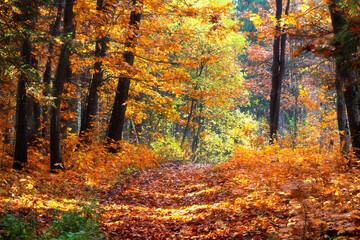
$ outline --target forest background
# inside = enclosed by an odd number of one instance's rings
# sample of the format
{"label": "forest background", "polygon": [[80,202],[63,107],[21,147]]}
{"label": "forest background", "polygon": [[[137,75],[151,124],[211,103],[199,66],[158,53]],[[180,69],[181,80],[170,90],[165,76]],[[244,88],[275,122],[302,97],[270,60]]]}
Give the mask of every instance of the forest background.
{"label": "forest background", "polygon": [[[62,236],[55,228],[57,218],[60,224],[68,225],[65,214],[91,220],[90,227],[78,235],[105,236],[103,231],[115,232],[110,216],[113,212],[100,215],[98,205],[104,190],[111,193],[130,176],[145,169],[158,168],[170,161],[182,161],[199,164],[216,163],[215,172],[235,190],[246,184],[262,205],[278,201],[280,205],[269,211],[279,210],[285,195],[291,199],[288,211],[298,211],[295,215],[280,213],[287,217],[265,220],[263,214],[254,214],[254,222],[245,223],[256,229],[247,231],[250,235],[286,237],[287,230],[301,238],[324,237],[354,237],[360,230],[357,226],[360,217],[357,163],[360,149],[359,63],[360,4],[354,0],[291,0],[219,1],[201,0],[178,1],[52,0],[0,0],[0,116],[0,129],[1,207],[0,235],[5,239],[16,239],[26,233],[28,238],[36,237]],[[274,188],[278,198],[269,200],[269,190],[259,191],[262,176]],[[229,194],[234,209],[248,203],[239,201],[239,195]],[[36,221],[40,228],[26,229],[23,218],[27,221]],[[309,213],[311,208],[318,208],[319,212]],[[337,209],[332,212],[325,213],[327,209]]]}

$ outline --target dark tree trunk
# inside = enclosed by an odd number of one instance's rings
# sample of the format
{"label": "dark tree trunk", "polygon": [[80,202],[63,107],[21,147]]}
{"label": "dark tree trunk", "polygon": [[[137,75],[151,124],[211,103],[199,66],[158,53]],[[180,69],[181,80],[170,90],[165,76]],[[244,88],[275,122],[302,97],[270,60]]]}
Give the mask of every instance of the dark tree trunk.
{"label": "dark tree trunk", "polygon": [[[92,77],[91,83],[89,89],[89,93],[87,97],[86,103],[82,119],[81,118],[80,136],[89,131],[93,128],[95,116],[96,116],[98,107],[98,96],[99,98],[98,91],[101,85],[103,80],[103,76],[102,61],[98,60],[94,65],[95,72]],[[106,56],[108,37],[98,37],[96,41],[95,52],[95,56],[97,60],[105,56]],[[103,8],[103,0],[97,0],[97,10],[102,12]]]}
{"label": "dark tree trunk", "polygon": [[[43,82],[45,86],[45,88],[43,92],[44,96],[48,96],[50,93],[50,88],[52,69],[52,64],[54,47],[52,42],[50,42],[48,48],[49,55],[46,64],[45,71],[43,77]],[[60,26],[61,22],[61,18],[64,7],[63,6],[63,1],[65,0],[56,0],[53,2],[57,4],[57,13],[54,21],[51,25],[50,28],[50,32],[51,36],[57,36],[59,33]],[[42,130],[42,137],[47,140],[48,134],[47,128],[48,124],[48,109],[49,109],[47,105],[43,105],[43,124],[44,126]]]}
{"label": "dark tree trunk", "polygon": [[[13,168],[17,170],[21,170],[27,162],[27,118],[26,120],[27,112],[26,84],[28,82],[26,69],[22,69],[25,71],[21,73],[18,80],[16,101],[17,99],[16,108],[16,123],[15,127],[16,135],[15,150]],[[21,56],[23,60],[23,64],[26,65],[26,68],[31,68],[31,43],[29,39],[29,35],[25,33],[25,35],[22,43],[21,52]]]}
{"label": "dark tree trunk", "polygon": [[39,132],[41,125],[40,118],[41,112],[40,108],[40,104],[33,96],[29,95],[28,97],[27,95],[27,121],[28,127],[27,125],[28,133],[28,142],[30,145],[35,144],[37,140],[40,136]]}
{"label": "dark tree trunk", "polygon": [[[189,114],[187,120],[186,125],[183,132],[183,136],[180,147],[181,146],[182,148],[184,143],[186,139],[186,138],[189,128],[190,123],[193,113],[193,112],[195,109],[196,104],[197,100],[193,98],[191,100],[191,104]],[[200,77],[205,69],[205,64],[201,62],[198,71],[197,77]],[[199,86],[199,85],[197,82],[194,88],[194,91],[197,91]],[[201,103],[200,104],[201,106]]]}
{"label": "dark tree trunk", "polygon": [[[342,85],[344,90],[343,92],[347,110],[349,125],[353,149],[356,157],[360,158],[360,107],[359,103],[360,97],[356,70],[353,65],[353,57],[356,53],[359,42],[358,36],[354,33],[350,33],[348,38],[341,41],[335,42],[336,50],[335,49],[336,65],[336,70],[337,76]],[[345,29],[347,24],[346,14],[342,8],[342,1],[338,0],[331,0],[329,3],[329,8],[331,16],[334,33],[336,36],[343,31],[350,31]]]}
{"label": "dark tree trunk", "polygon": [[280,36],[276,36],[274,40],[273,47],[273,55],[272,78],[272,84],[270,100],[270,142],[272,145],[277,138],[279,118],[280,107],[280,103],[281,89],[282,79],[279,74],[279,69],[280,63],[279,59],[280,45]]}
{"label": "dark tree trunk", "polygon": [[[276,17],[277,21],[276,30],[276,35],[274,39],[273,48],[273,55],[272,78],[272,85],[270,99],[270,144],[273,144],[277,139],[278,132],[279,128],[279,119],[280,107],[281,91],[283,79],[285,71],[285,60],[286,40],[287,34],[282,32],[281,28],[280,23],[282,12],[282,0],[276,0]],[[290,4],[290,0],[288,0],[285,12],[286,16],[288,13]]]}
{"label": "dark tree trunk", "polygon": [[[68,79],[71,77],[70,59],[71,49],[71,38],[66,37],[62,46],[56,71],[55,78],[53,84],[53,91],[54,103],[51,107],[50,132],[50,168],[53,173],[58,169],[64,169],[64,167],[61,150],[61,134],[60,111],[60,106],[64,83]],[[65,0],[64,19],[64,35],[73,33],[73,8],[74,0]]]}
{"label": "dark tree trunk", "polygon": [[[64,95],[68,97],[62,99],[63,103],[63,107],[60,112],[67,113],[68,117],[61,118],[62,131],[62,135],[65,139],[67,137],[68,133],[75,134],[79,133],[78,116],[78,102],[79,98],[77,93],[78,93],[76,85],[78,84],[77,78],[73,78],[71,73],[67,74],[67,79],[65,79],[65,82],[66,86],[64,89]],[[74,88],[75,85],[75,90]]]}
{"label": "dark tree trunk", "polygon": [[18,0],[20,1],[14,1],[15,6],[22,12],[19,14],[14,13],[13,20],[21,22],[24,29],[22,33],[22,39],[21,52],[20,54],[22,62],[21,65],[26,66],[21,69],[20,74],[18,81],[17,87],[16,106],[16,122],[15,129],[16,133],[15,148],[13,168],[19,170],[21,170],[27,162],[27,130],[28,126],[26,116],[27,118],[27,110],[26,85],[28,81],[29,76],[31,75],[31,71],[27,71],[32,68],[32,60],[31,51],[32,45],[30,39],[30,35],[29,30],[32,30],[34,27],[36,17],[38,13],[38,6],[37,1],[28,1],[26,2]]}
{"label": "dark tree trunk", "polygon": [[[40,136],[41,120],[41,106],[38,100],[36,100],[34,96],[29,94],[28,96],[27,94],[27,120],[28,128],[27,126],[28,132],[28,144],[32,145],[36,145],[37,141],[38,140]],[[31,61],[32,65],[32,69],[38,70],[38,64],[36,59],[33,55]],[[38,80],[39,76],[37,73],[36,77]]]}
{"label": "dark tree trunk", "polygon": [[[62,125],[63,127],[62,132],[65,139],[68,133],[76,134],[79,132],[78,117],[78,103],[79,99],[78,95],[77,82],[78,84],[77,78],[73,78],[71,69],[70,68],[70,62],[68,67],[65,82],[66,87],[63,91],[67,97],[62,99],[64,106],[60,111],[67,113],[68,117],[66,118],[61,118]],[[72,38],[76,37],[75,36],[75,27],[73,19],[69,26],[70,33],[72,33]],[[66,13],[66,7],[64,11],[64,16]],[[66,27],[64,26],[64,32],[66,32]],[[64,18],[64,25],[66,24],[65,21],[65,15]],[[74,5],[75,0],[73,0]]]}
{"label": "dark tree trunk", "polygon": [[338,73],[336,73],[336,82],[335,82],[337,94],[337,117],[339,133],[340,141],[340,148],[341,154],[345,157],[349,154],[350,148],[350,139],[348,123],[347,115],[346,110],[346,105],[343,91],[343,87],[344,87],[338,75]]}
{"label": "dark tree trunk", "polygon": [[200,148],[201,136],[202,129],[203,127],[204,117],[202,116],[203,110],[203,104],[201,99],[200,101],[199,108],[200,116],[199,114],[197,121],[198,119],[198,128],[196,133],[193,139],[192,147],[192,151],[193,155],[192,158],[193,162],[197,162],[196,161],[200,154],[199,153],[198,148]]}
{"label": "dark tree trunk", "polygon": [[[124,75],[119,78],[116,93],[115,99],[111,116],[108,128],[108,133],[107,137],[109,142],[115,142],[121,140],[122,138],[123,127],[125,119],[126,106],[126,102],[128,98],[128,94],[130,85],[131,73],[131,69],[129,69],[127,75]],[[141,18],[141,14],[140,10],[134,10],[133,8],[138,8],[138,0],[132,0],[132,9],[130,16],[129,27],[129,36],[126,41],[125,46],[125,51],[123,55],[124,59],[128,66],[133,66],[134,60],[134,55],[133,50],[137,37],[138,37],[139,25]],[[111,150],[114,151],[114,149]]]}
{"label": "dark tree trunk", "polygon": [[196,102],[196,100],[195,99],[191,99],[191,103],[190,110],[187,120],[186,125],[184,129],[183,135],[181,143],[181,147],[183,147],[183,145],[185,142],[188,131],[190,124],[193,112],[195,108]]}

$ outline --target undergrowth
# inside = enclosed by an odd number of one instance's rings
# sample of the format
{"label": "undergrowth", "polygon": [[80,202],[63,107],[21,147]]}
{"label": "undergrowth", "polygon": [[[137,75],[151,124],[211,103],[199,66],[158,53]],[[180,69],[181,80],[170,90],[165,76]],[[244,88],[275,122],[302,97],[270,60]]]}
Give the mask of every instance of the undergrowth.
{"label": "undergrowth", "polygon": [[59,240],[70,240],[74,239],[78,240],[93,239],[105,239],[106,233],[100,229],[101,223],[100,221],[101,217],[100,213],[95,205],[81,205],[79,209],[75,210],[71,210],[64,212],[57,210],[51,211],[51,220],[45,218],[46,214],[45,213],[37,214],[24,210],[20,213],[5,213],[0,216],[0,239],[9,240],[28,239],[30,240],[35,239],[48,240],[46,239]]}

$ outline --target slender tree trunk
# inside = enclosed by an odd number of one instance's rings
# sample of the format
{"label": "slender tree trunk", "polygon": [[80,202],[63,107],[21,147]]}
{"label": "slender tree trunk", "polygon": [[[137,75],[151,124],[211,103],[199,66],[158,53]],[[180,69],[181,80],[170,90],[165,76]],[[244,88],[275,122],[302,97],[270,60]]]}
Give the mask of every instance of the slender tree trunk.
{"label": "slender tree trunk", "polygon": [[[93,128],[95,117],[97,113],[98,105],[98,100],[99,96],[98,91],[101,85],[103,80],[103,75],[102,62],[103,61],[99,60],[95,62],[94,67],[95,72],[93,75],[89,89],[89,93],[87,97],[86,103],[82,119],[81,120],[80,135],[83,135],[84,133],[88,132]],[[98,37],[96,41],[95,52],[95,59],[99,59],[106,56],[108,37]],[[97,11],[103,11],[103,0],[97,0]]]}
{"label": "slender tree trunk", "polygon": [[[66,78],[64,83],[66,87],[63,90],[66,97],[62,99],[63,103],[63,109],[60,111],[67,113],[68,117],[60,119],[63,127],[62,132],[65,139],[68,133],[76,134],[79,132],[78,115],[78,103],[79,99],[77,86],[78,78],[73,78],[72,72],[70,68],[70,62],[67,71]],[[72,19],[72,26],[70,30],[73,38],[75,37],[75,26]],[[64,31],[66,31],[65,28],[64,26]],[[73,0],[74,5],[75,0]],[[64,22],[65,25],[65,19]]]}
{"label": "slender tree trunk", "polygon": [[[13,168],[17,170],[21,170],[27,162],[27,118],[26,120],[27,112],[26,84],[28,80],[26,72],[22,72],[18,80],[17,89],[17,94],[16,98],[17,102],[16,107],[16,123],[15,127],[16,135],[15,150]],[[24,33],[24,36],[21,49],[21,56],[23,60],[23,64],[27,66],[26,68],[31,68],[31,47],[30,36],[26,33]]]}
{"label": "slender tree trunk", "polygon": [[136,125],[133,119],[130,119],[131,126],[133,130],[134,140],[135,138],[135,143],[138,144],[140,143],[139,138],[138,132],[136,128]]}
{"label": "slender tree trunk", "polygon": [[[190,123],[193,113],[194,109],[195,111],[195,107],[197,100],[193,98],[192,97],[191,102],[190,111],[188,116],[185,128],[183,133],[183,137],[181,143],[181,147],[182,147],[185,141],[186,137],[189,127]],[[205,64],[202,62],[201,61],[197,76],[199,78],[202,74],[205,68]],[[197,91],[199,86],[199,85],[197,82],[194,88],[194,91]]]}
{"label": "slender tree trunk", "polygon": [[[43,82],[45,86],[45,88],[43,92],[44,96],[48,96],[50,93],[50,87],[52,71],[52,62],[53,58],[54,46],[52,42],[50,42],[48,47],[48,51],[49,55],[46,63],[45,70],[43,77]],[[63,4],[64,0],[55,0],[54,3],[57,4],[57,13],[54,22],[51,24],[50,29],[50,33],[53,37],[58,35],[59,33],[60,26],[61,22],[61,18],[64,7]],[[47,128],[49,119],[48,116],[48,109],[49,109],[47,105],[43,105],[43,124],[44,126],[42,130],[42,137],[47,140],[48,134]]]}
{"label": "slender tree trunk", "polygon": [[28,144],[33,145],[31,144],[36,144],[37,139],[40,137],[39,131],[41,126],[40,117],[41,115],[40,104],[33,96],[29,95],[25,98],[27,98],[27,121],[28,127],[27,125],[28,133]]}
{"label": "slender tree trunk", "polygon": [[[279,127],[279,122],[280,104],[282,83],[285,71],[285,59],[286,41],[287,33],[281,33],[282,31],[280,24],[281,17],[282,13],[282,0],[276,0],[276,17],[277,21],[276,30],[276,35],[274,39],[273,48],[273,55],[272,78],[272,86],[270,98],[270,144],[272,144],[276,141],[278,133]],[[286,16],[288,13],[290,4],[290,0],[288,0],[285,12]]]}
{"label": "slender tree trunk", "polygon": [[20,1],[14,1],[15,6],[22,12],[18,15],[14,14],[14,19],[18,18],[22,25],[23,29],[22,36],[22,40],[21,51],[20,55],[22,59],[22,65],[24,66],[21,71],[18,81],[17,87],[16,106],[16,122],[15,129],[16,133],[15,148],[13,168],[17,170],[21,170],[27,162],[27,130],[28,126],[26,116],[27,118],[27,110],[26,85],[29,79],[28,79],[31,73],[29,70],[32,68],[32,59],[31,55],[32,47],[29,30],[32,30],[34,27],[36,17],[38,13],[38,5],[37,1],[28,1],[26,2],[18,0]]}
{"label": "slender tree trunk", "polygon": [[338,73],[336,73],[336,82],[335,82],[337,94],[337,117],[339,133],[340,141],[340,149],[341,153],[344,157],[348,156],[350,149],[350,135],[349,131],[347,115],[346,110],[346,106],[345,99],[343,91],[343,87],[344,87],[341,80],[338,75]]}
{"label": "slender tree trunk", "polygon": [[200,116],[199,114],[197,121],[198,119],[198,128],[196,133],[194,136],[192,146],[193,158],[193,162],[195,162],[198,156],[195,155],[197,155],[196,152],[200,144],[201,138],[201,134],[203,126],[203,115],[202,117],[203,109],[203,104],[201,98],[200,101],[199,105],[199,110]]}
{"label": "slender tree trunk", "polygon": [[[121,140],[122,138],[123,127],[125,119],[126,106],[126,102],[128,98],[128,94],[130,85],[131,73],[131,69],[129,69],[128,74],[124,75],[119,78],[116,93],[115,99],[111,116],[108,128],[108,133],[107,137],[109,142],[115,142]],[[126,41],[125,46],[125,51],[123,55],[125,62],[128,66],[133,66],[134,62],[134,53],[133,53],[136,40],[138,36],[139,25],[141,18],[141,12],[139,9],[135,10],[135,8],[139,8],[140,3],[136,0],[132,0],[132,10],[130,15],[129,28],[129,35]],[[111,151],[115,151],[115,149],[111,149]]]}
{"label": "slender tree trunk", "polygon": [[189,127],[193,112],[195,108],[196,103],[195,105],[196,100],[194,99],[192,99],[191,102],[190,110],[187,120],[185,128],[183,133],[183,137],[181,143],[181,148],[185,142],[186,137]]}
{"label": "slender tree trunk", "polygon": [[[36,100],[34,96],[28,93],[27,98],[27,109],[28,139],[28,144],[32,145],[36,145],[37,141],[41,135],[40,133],[41,123],[41,106],[38,100]],[[31,61],[32,65],[32,69],[38,70],[38,66],[36,58],[33,55]],[[35,78],[39,78],[38,73]]]}
{"label": "slender tree trunk", "polygon": [[[349,38],[341,40],[347,42],[340,42],[334,43],[337,47],[335,51],[336,63],[336,72],[340,82],[344,86],[343,90],[347,111],[352,143],[353,149],[356,157],[359,158],[360,156],[360,101],[359,85],[356,70],[353,65],[353,55],[356,54],[359,43],[359,37],[355,33],[351,34]],[[342,1],[338,0],[329,0],[329,8],[331,16],[334,33],[336,35],[344,31],[350,31],[345,29],[347,24],[346,14],[342,8]]]}
{"label": "slender tree trunk", "polygon": [[[91,131],[92,130],[95,118],[98,108],[98,100],[99,96],[98,91],[103,79],[102,61],[97,61],[94,65],[95,74],[93,74],[89,89],[88,95],[86,99],[86,103],[81,121],[80,134]],[[105,56],[106,50],[106,40],[103,38],[96,40],[96,44],[95,57],[97,58]]]}
{"label": "slender tree trunk", "polygon": [[[71,44],[72,40],[67,35],[62,46],[56,71],[55,78],[53,84],[53,90],[54,104],[51,108],[50,131],[50,168],[53,173],[58,169],[64,169],[64,167],[61,150],[61,136],[60,113],[60,106],[64,83],[68,79],[71,77],[70,59],[71,51]],[[73,34],[73,8],[74,0],[65,0],[64,19],[64,34]]]}

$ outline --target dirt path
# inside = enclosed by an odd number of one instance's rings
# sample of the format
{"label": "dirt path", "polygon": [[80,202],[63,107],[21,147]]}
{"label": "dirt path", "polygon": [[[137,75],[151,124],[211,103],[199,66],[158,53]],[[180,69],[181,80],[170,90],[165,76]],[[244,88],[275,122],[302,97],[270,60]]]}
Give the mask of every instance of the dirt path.
{"label": "dirt path", "polygon": [[223,176],[212,170],[212,165],[190,164],[174,164],[170,163],[157,170],[148,170],[134,175],[116,189],[108,192],[104,198],[107,219],[105,221],[106,230],[111,234],[111,239],[261,239],[266,238],[261,231],[256,231],[243,227],[245,222],[257,217],[259,213],[250,208],[241,210],[233,206],[237,196],[232,190],[231,184],[227,183]]}

